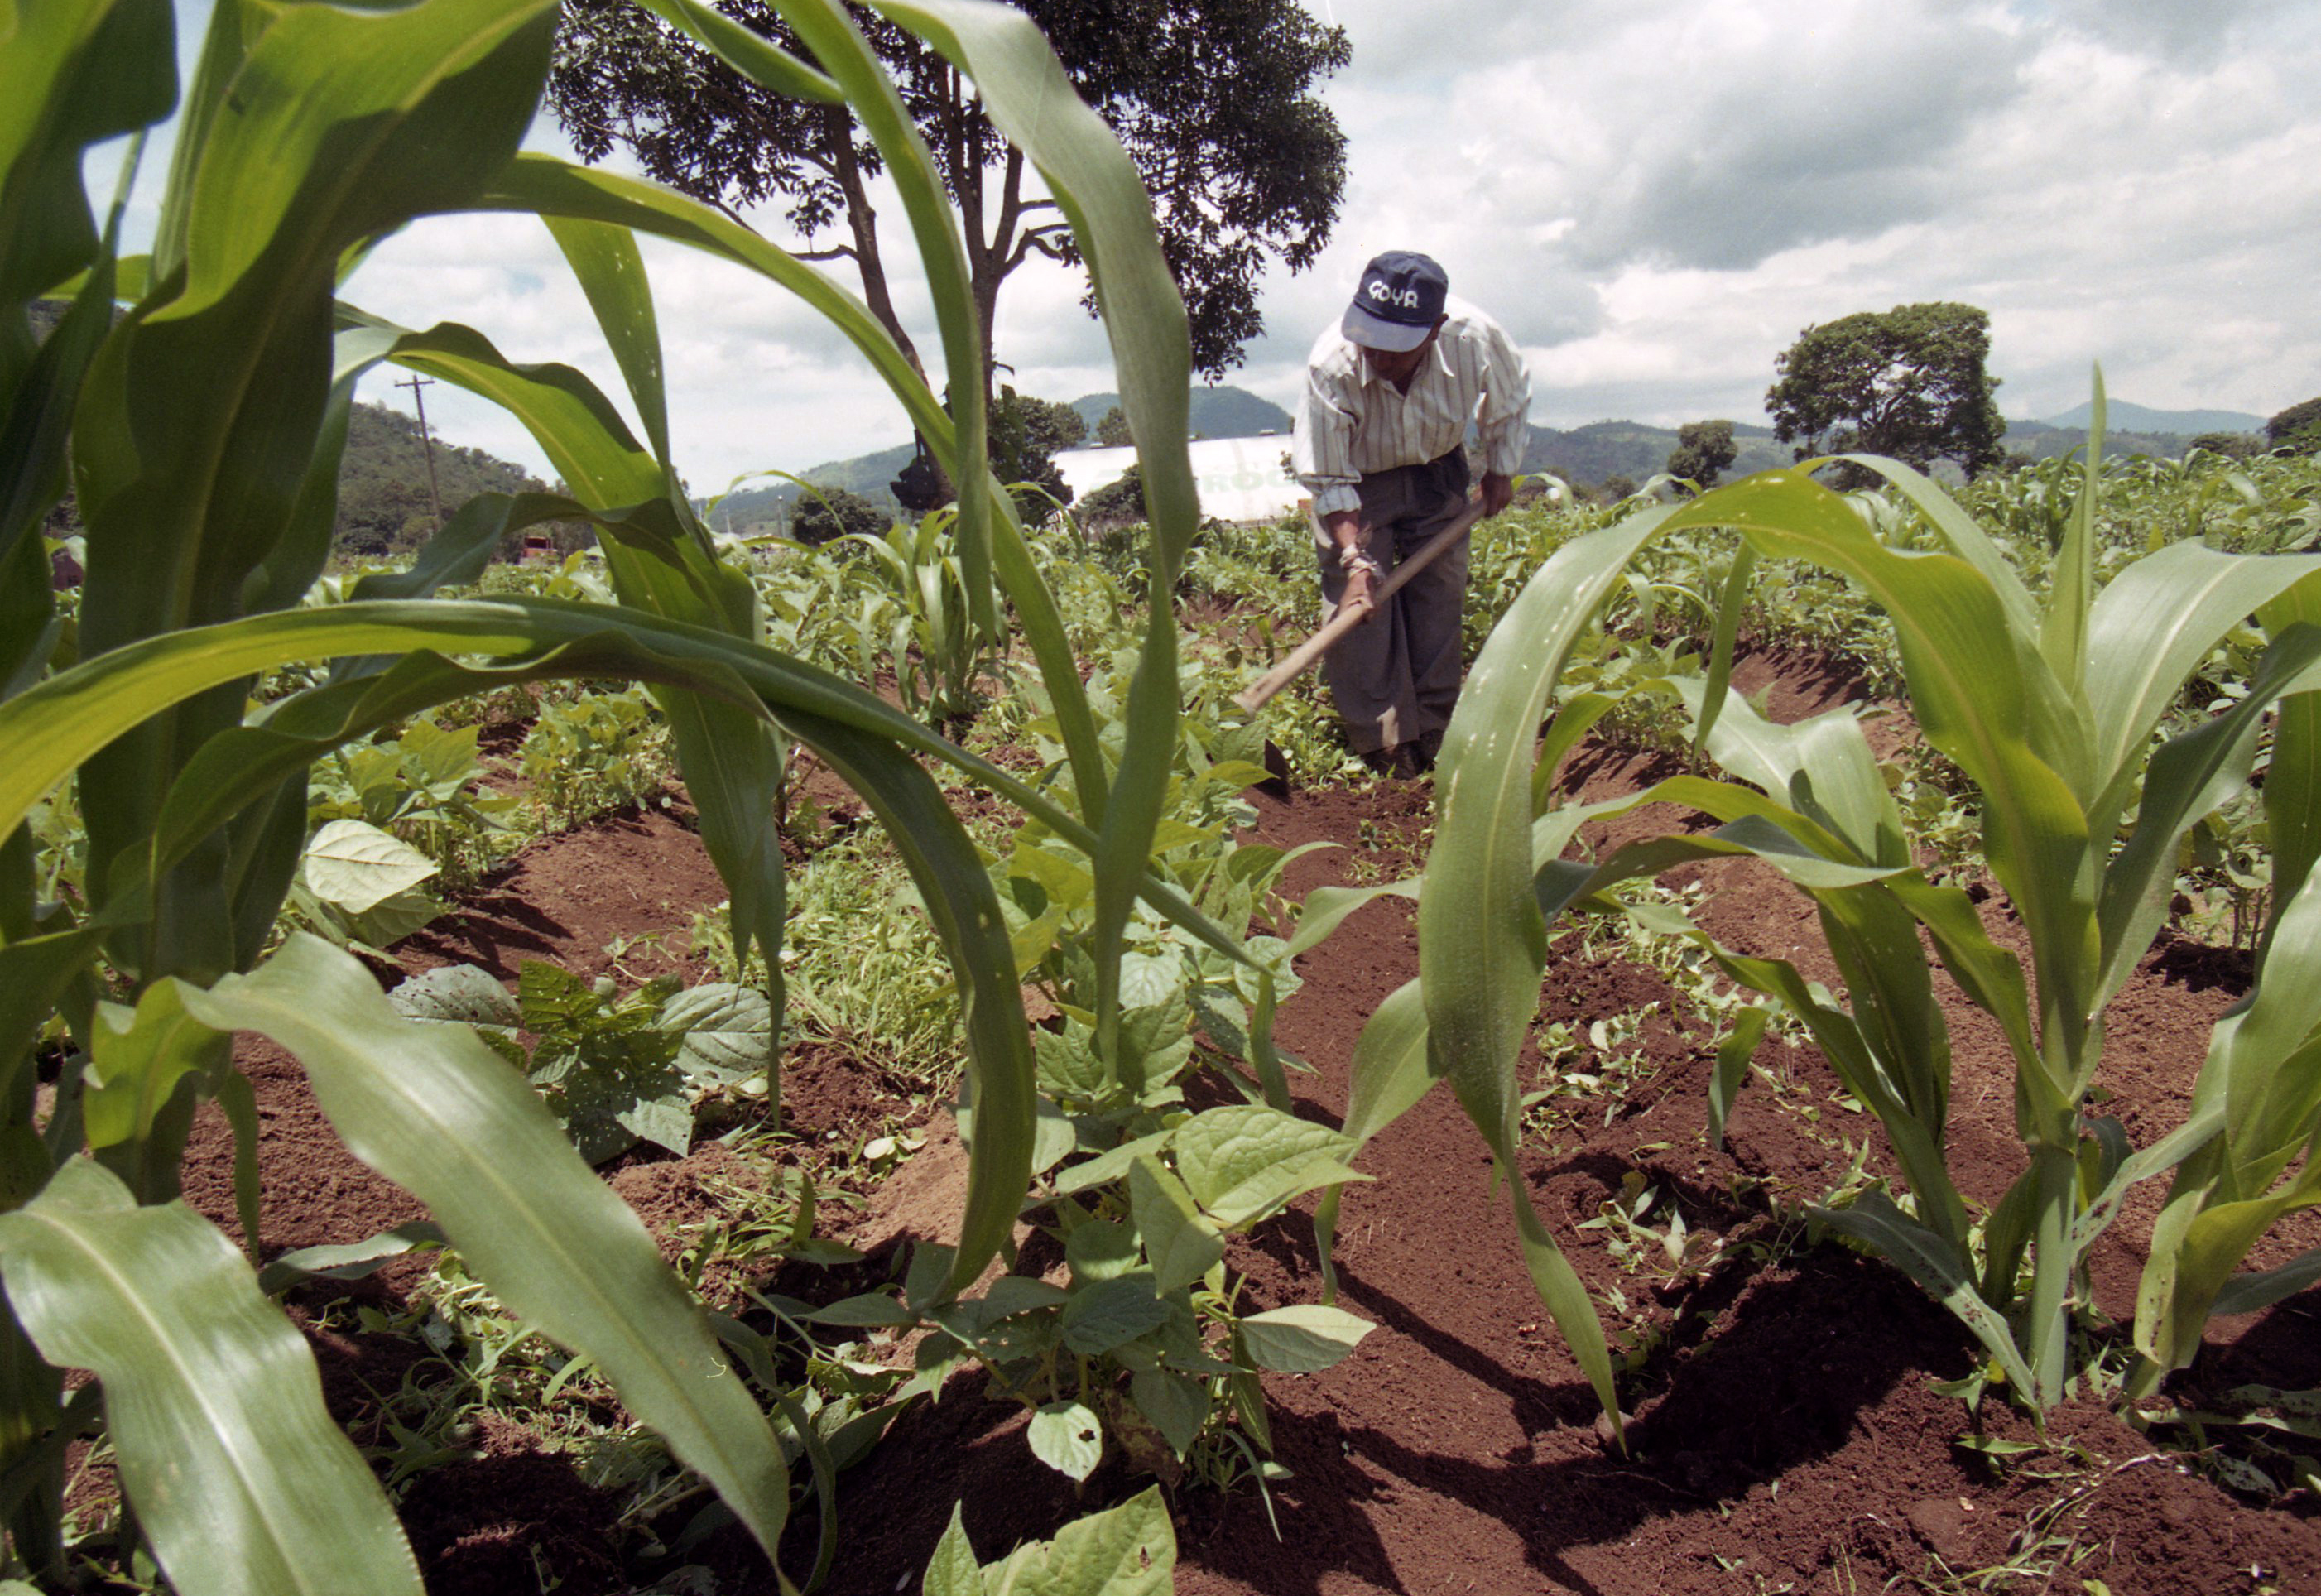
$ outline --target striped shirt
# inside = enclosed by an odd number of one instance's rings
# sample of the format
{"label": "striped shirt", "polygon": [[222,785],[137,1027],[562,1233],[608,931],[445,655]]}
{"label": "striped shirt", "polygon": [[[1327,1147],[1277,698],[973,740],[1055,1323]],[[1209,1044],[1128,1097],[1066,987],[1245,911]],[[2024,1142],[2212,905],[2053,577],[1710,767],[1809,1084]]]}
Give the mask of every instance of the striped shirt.
{"label": "striped shirt", "polygon": [[1292,454],[1294,473],[1311,493],[1316,516],[1359,509],[1358,482],[1366,474],[1430,461],[1460,446],[1470,420],[1478,425],[1486,473],[1513,476],[1520,465],[1527,441],[1528,376],[1523,359],[1504,331],[1483,312],[1453,296],[1446,298],[1446,323],[1405,395],[1390,381],[1373,376],[1360,347],[1349,342],[1334,324],[1319,338],[1308,360],[1306,388],[1297,413]]}

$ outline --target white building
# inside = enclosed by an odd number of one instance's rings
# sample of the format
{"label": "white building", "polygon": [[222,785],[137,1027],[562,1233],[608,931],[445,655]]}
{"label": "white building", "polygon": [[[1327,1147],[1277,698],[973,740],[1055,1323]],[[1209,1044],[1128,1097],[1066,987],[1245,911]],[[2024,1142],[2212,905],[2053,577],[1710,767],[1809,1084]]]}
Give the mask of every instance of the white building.
{"label": "white building", "polygon": [[[1188,446],[1203,515],[1229,522],[1266,522],[1296,510],[1307,495],[1284,466],[1291,441],[1287,434],[1267,434],[1255,437],[1194,440]],[[1053,455],[1053,463],[1077,499],[1119,479],[1138,458],[1133,446],[1067,451]]]}

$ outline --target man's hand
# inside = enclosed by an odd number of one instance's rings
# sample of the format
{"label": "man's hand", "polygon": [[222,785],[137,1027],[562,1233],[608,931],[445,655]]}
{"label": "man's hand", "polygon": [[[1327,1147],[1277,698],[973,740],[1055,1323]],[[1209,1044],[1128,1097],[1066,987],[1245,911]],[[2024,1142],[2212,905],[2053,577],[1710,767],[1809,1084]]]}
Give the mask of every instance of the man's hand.
{"label": "man's hand", "polygon": [[[1348,551],[1362,548],[1361,526],[1358,512],[1339,510],[1323,517],[1324,530],[1333,544],[1333,557],[1342,561]],[[1375,570],[1362,565],[1345,571],[1346,579],[1338,607],[1358,603],[1370,603],[1378,579]],[[1374,610],[1361,623],[1366,625],[1376,615]]]}
{"label": "man's hand", "polygon": [[1503,474],[1487,473],[1481,478],[1480,497],[1486,518],[1505,511],[1512,502],[1514,489],[1511,477]]}

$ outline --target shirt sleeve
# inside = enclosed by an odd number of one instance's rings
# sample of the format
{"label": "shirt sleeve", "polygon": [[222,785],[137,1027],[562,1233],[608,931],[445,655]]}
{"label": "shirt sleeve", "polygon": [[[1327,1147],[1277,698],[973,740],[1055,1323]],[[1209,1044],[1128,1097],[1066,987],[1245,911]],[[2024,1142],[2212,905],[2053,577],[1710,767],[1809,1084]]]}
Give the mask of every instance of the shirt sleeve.
{"label": "shirt sleeve", "polygon": [[1352,466],[1353,415],[1341,402],[1331,377],[1309,363],[1305,387],[1295,419],[1292,447],[1292,470],[1312,497],[1316,517],[1360,508],[1359,483],[1361,476]]}
{"label": "shirt sleeve", "polygon": [[1528,371],[1520,351],[1496,322],[1486,321],[1484,393],[1476,421],[1486,473],[1511,477],[1520,469],[1528,443],[1527,418],[1530,395]]}

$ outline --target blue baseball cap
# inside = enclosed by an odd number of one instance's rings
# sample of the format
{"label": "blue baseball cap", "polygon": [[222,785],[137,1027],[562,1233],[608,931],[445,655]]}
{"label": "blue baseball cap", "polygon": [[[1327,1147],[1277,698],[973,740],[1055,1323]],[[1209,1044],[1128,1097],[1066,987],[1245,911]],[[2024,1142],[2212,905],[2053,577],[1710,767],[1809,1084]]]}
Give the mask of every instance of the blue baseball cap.
{"label": "blue baseball cap", "polygon": [[1389,251],[1375,257],[1364,269],[1355,295],[1343,320],[1342,332],[1351,342],[1384,352],[1406,352],[1423,344],[1444,312],[1448,278],[1442,267],[1429,256],[1411,251]]}

